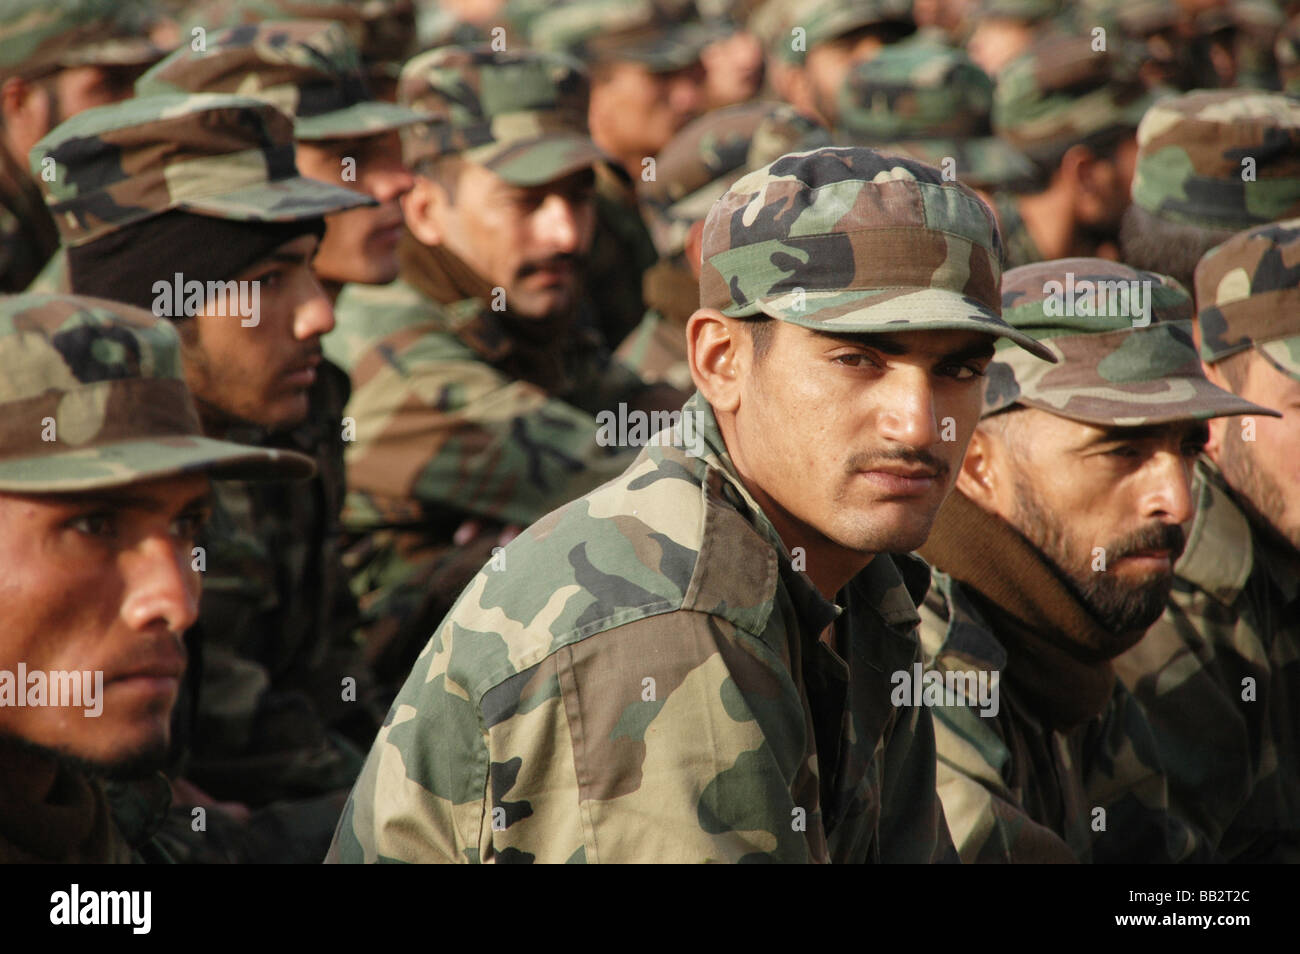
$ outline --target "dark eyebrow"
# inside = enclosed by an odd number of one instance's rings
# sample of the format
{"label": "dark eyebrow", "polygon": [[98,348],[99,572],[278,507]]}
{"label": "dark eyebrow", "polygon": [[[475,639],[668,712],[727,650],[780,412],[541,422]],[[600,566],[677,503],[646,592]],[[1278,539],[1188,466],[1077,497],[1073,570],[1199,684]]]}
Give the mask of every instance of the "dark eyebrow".
{"label": "dark eyebrow", "polygon": [[1209,425],[1202,421],[1141,425],[1129,427],[1117,426],[1105,427],[1098,435],[1083,442],[1080,446],[1086,447],[1109,443],[1160,439],[1173,434],[1179,434],[1204,443],[1209,439]]}
{"label": "dark eyebrow", "polygon": [[[912,353],[911,349],[891,335],[874,333],[836,334],[814,329],[814,334],[834,340],[849,342],[874,349],[890,356],[900,356]],[[955,363],[975,359],[991,358],[995,353],[995,345],[992,340],[986,339],[975,344],[937,356],[940,361],[946,363]]]}

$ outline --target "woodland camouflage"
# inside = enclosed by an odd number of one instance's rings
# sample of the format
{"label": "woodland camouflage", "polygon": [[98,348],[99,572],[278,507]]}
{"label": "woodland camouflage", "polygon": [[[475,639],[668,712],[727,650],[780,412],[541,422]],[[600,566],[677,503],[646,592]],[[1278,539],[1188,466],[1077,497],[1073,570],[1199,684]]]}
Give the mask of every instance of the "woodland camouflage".
{"label": "woodland camouflage", "polygon": [[1300,669],[1296,649],[1300,642],[1300,581],[1285,568],[1294,560],[1276,541],[1272,531],[1247,515],[1217,469],[1202,458],[1192,488],[1197,513],[1188,532],[1186,549],[1175,567],[1175,586],[1165,612],[1137,645],[1116,660],[1116,671],[1147,710],[1168,775],[1173,810],[1208,834],[1225,860],[1239,862],[1300,862],[1300,737]]}
{"label": "woodland camouflage", "polygon": [[696,21],[693,5],[676,10],[665,0],[570,0],[566,3],[551,5],[529,21],[529,43],[538,50],[566,54],[589,64],[621,60],[636,61],[656,73],[682,69],[698,62],[702,48],[720,35]]}
{"label": "woodland camouflage", "polygon": [[907,0],[767,0],[754,13],[748,27],[759,39],[768,56],[790,63],[798,64],[803,62],[806,51],[864,27],[888,23],[912,25],[911,1]]}
{"label": "woodland camouflage", "polygon": [[56,3],[45,0],[8,0],[0,10],[0,79],[15,75],[34,79],[64,68],[86,65],[144,65],[160,59],[166,52],[147,40],[131,35],[131,16],[140,5],[122,0],[60,0]]}
{"label": "woodland camouflage", "polygon": [[1049,351],[999,318],[1000,240],[991,211],[966,185],[943,180],[937,170],[911,159],[886,157],[866,148],[824,148],[781,158],[735,182],[711,210],[705,228],[699,304],[735,318],[761,314],[831,334],[896,330],[965,329],[1008,338],[1035,354],[1052,361]]}
{"label": "woodland camouflage", "polygon": [[[924,707],[902,710],[888,706],[888,673],[919,661],[914,601],[927,583],[923,568],[909,556],[879,556],[841,592],[846,608],[833,606],[795,569],[775,530],[736,476],[709,406],[697,394],[683,408],[705,443],[702,457],[675,445],[647,446],[622,476],[545,517],[505,547],[501,567],[480,571],[431,639],[394,704],[341,819],[327,861],[612,862],[641,861],[931,861],[952,858],[952,848],[935,791],[931,717]],[[816,637],[838,616],[852,648],[847,664]]]}
{"label": "woodland camouflage", "polygon": [[1293,219],[1244,231],[1208,252],[1200,261],[1195,274],[1202,357],[1209,364],[1252,346],[1280,371],[1300,379],[1300,219]]}
{"label": "woodland camouflage", "polygon": [[398,84],[398,101],[433,118],[403,131],[404,157],[409,165],[451,153],[490,169],[511,184],[526,186],[548,182],[605,159],[589,137],[587,123],[589,84],[581,64],[566,57],[529,51],[504,53],[482,46],[467,48],[447,47],[416,56],[403,68]]}
{"label": "woodland camouflage", "polygon": [[[242,221],[291,221],[317,217],[376,202],[360,193],[297,175],[290,119],[268,103],[247,97],[206,94],[148,96],[86,111],[60,125],[32,148],[31,171],[40,182],[65,244],[73,248],[172,209]],[[41,177],[45,159],[52,159],[56,177],[51,183]]]}
{"label": "woodland camouflage", "polygon": [[227,93],[264,99],[294,119],[294,138],[301,141],[374,135],[403,127],[423,119],[423,115],[396,105],[375,101],[368,90],[358,53],[342,27],[336,22],[305,20],[242,25],[210,34],[201,52],[186,44],[146,72],[136,83],[137,96],[171,93]]}
{"label": "woodland camouflage", "polygon": [[656,156],[655,177],[637,182],[637,194],[660,256],[666,259],[682,253],[687,232],[694,223],[706,219],[713,204],[741,175],[771,163],[785,154],[830,145],[829,131],[784,102],[752,102],[711,111],[685,125]]}
{"label": "woodland camouflage", "polygon": [[1138,157],[1132,188],[1133,201],[1152,214],[1171,223],[1238,230],[1300,215],[1300,101],[1281,94],[1239,90],[1201,90],[1161,100],[1149,110],[1138,129]]}
{"label": "woodland camouflage", "polygon": [[1061,416],[1100,426],[1136,426],[1241,414],[1278,415],[1214,386],[1205,378],[1192,337],[1192,299],[1174,279],[1101,259],[1072,258],[1034,264],[1010,270],[1002,277],[1003,319],[1047,346],[1060,360],[1051,366],[1011,347],[1000,348],[988,371],[983,414],[987,416],[1019,403]]}
{"label": "woodland camouflage", "polygon": [[310,460],[300,455],[205,438],[181,370],[179,340],[174,327],[140,309],[91,297],[29,294],[0,298],[0,491],[19,493],[69,492],[119,486],[140,481],[203,472],[215,477],[251,479],[307,477],[314,471]]}
{"label": "woodland camouflage", "polygon": [[1037,39],[1024,54],[1007,64],[999,74],[995,90],[992,114],[993,132],[1036,162],[1053,165],[1069,146],[1112,132],[1136,129],[1152,100],[1137,74],[1137,51],[1114,37],[1103,52],[1094,50],[1089,36],[1053,33]]}
{"label": "woodland camouflage", "polygon": [[841,88],[837,110],[836,137],[847,144],[868,145],[886,153],[907,155],[940,168],[949,157],[955,161],[958,178],[978,188],[1003,188],[1033,180],[1035,171],[1029,160],[990,132],[994,81],[964,53],[934,44],[916,42],[887,45],[870,59],[856,65]]}

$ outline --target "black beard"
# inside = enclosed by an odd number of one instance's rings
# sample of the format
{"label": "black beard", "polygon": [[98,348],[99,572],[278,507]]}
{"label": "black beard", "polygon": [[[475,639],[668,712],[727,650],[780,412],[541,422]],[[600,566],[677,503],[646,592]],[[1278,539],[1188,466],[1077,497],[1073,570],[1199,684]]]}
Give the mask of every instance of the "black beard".
{"label": "black beard", "polygon": [[[1027,483],[1017,480],[1016,529],[1036,547],[1067,588],[1089,611],[1104,629],[1116,637],[1112,647],[1116,656],[1133,644],[1125,635],[1147,630],[1162,615],[1173,584],[1173,573],[1156,573],[1148,580],[1136,585],[1126,584],[1113,574],[1092,569],[1091,549],[1087,554],[1076,554],[1068,539],[1064,524],[1045,508]],[[1177,559],[1186,545],[1183,531],[1179,525],[1153,524],[1104,546],[1108,566],[1128,555],[1152,549],[1170,549],[1171,561]]]}
{"label": "black beard", "polygon": [[167,746],[162,744],[140,751],[131,753],[111,763],[105,763],[88,760],[59,749],[51,748],[7,732],[0,731],[0,738],[13,747],[39,755],[53,762],[65,770],[90,778],[106,781],[131,781],[146,777],[164,768],[167,764],[168,751]]}
{"label": "black beard", "polygon": [[1300,526],[1284,529],[1273,521],[1285,513],[1285,501],[1283,491],[1271,477],[1255,466],[1252,451],[1246,448],[1246,442],[1234,438],[1230,430],[1222,442],[1217,463],[1226,481],[1232,490],[1235,501],[1249,517],[1253,526],[1262,529],[1277,543],[1292,551],[1300,560]]}

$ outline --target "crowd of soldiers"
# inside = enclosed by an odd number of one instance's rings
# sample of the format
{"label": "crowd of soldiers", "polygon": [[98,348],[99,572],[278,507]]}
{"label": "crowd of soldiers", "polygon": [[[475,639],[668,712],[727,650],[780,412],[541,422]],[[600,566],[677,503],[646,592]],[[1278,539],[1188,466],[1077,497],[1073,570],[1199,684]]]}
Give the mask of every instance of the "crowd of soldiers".
{"label": "crowd of soldiers", "polygon": [[0,860],[70,862],[672,861],[1257,862],[1300,858],[1300,3],[1263,0],[2,0],[0,31]]}

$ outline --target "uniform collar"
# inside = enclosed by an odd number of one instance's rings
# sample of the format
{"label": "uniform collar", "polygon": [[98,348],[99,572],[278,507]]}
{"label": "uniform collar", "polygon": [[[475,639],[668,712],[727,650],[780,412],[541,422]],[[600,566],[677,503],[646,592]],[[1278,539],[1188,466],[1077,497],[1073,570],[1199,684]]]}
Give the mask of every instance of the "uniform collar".
{"label": "uniform collar", "polygon": [[1197,586],[1225,605],[1234,603],[1246,585],[1254,566],[1254,535],[1250,522],[1233,498],[1220,471],[1207,459],[1201,458],[1197,464],[1193,489],[1196,507],[1185,550],[1175,566],[1176,575]]}

